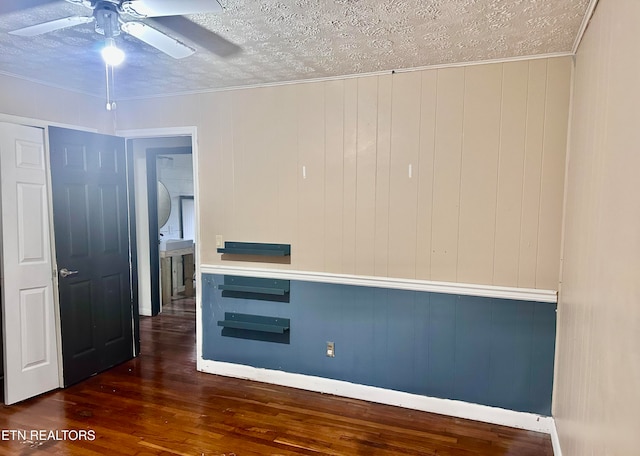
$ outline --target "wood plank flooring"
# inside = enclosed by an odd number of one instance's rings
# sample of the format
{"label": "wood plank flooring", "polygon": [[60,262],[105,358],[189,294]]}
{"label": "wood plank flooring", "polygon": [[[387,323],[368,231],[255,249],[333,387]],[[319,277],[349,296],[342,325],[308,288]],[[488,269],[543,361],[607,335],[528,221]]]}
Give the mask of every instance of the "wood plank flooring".
{"label": "wood plank flooring", "polygon": [[[549,456],[553,454],[549,436],[542,434],[293,389],[200,373],[195,370],[195,306],[192,299],[175,300],[159,317],[142,317],[141,322],[142,354],[137,358],[67,389],[55,391],[17,405],[0,407],[0,455],[197,455],[420,455],[461,456],[487,455]],[[93,440],[78,440],[78,430],[96,433]],[[58,431],[58,435],[30,434],[39,431]]]}

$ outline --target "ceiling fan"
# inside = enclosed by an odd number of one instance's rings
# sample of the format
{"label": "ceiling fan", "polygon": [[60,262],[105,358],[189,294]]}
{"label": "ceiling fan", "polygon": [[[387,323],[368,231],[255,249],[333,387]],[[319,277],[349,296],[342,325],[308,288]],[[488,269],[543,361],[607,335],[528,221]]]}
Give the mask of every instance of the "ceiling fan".
{"label": "ceiling fan", "polygon": [[[95,22],[95,31],[105,37],[105,49],[117,49],[113,38],[122,33],[130,35],[176,59],[188,57],[195,52],[194,48],[143,22],[144,19],[150,19],[186,37],[221,56],[227,56],[237,52],[240,48],[214,33],[180,16],[189,14],[222,12],[222,7],[217,0],[65,0],[66,2],[87,7],[92,10],[92,14],[85,16],[72,16],[45,22],[10,31],[9,34],[28,37],[40,35],[54,31]],[[122,16],[133,18],[125,21]]]}

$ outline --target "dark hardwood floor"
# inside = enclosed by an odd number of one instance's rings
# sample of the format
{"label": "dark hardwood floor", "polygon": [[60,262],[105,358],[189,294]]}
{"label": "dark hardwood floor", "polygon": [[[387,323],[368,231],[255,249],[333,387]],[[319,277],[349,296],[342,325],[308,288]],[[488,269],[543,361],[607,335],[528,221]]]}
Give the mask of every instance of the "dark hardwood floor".
{"label": "dark hardwood floor", "polygon": [[[195,306],[192,299],[177,300],[159,316],[141,318],[142,353],[139,357],[69,388],[52,392],[14,406],[3,406],[0,410],[0,455],[187,455],[191,456],[212,455],[434,455],[467,456],[478,455],[549,456],[553,454],[550,439],[547,435],[293,389],[200,373],[195,369]],[[86,431],[87,440],[80,440],[78,431]],[[45,431],[45,435],[33,435],[30,431]]]}

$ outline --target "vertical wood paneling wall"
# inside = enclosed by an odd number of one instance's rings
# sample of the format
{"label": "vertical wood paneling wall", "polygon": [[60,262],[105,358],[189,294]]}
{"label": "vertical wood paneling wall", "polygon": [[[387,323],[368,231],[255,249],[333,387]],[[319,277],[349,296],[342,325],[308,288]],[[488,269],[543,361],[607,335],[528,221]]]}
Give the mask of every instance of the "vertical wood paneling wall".
{"label": "vertical wood paneling wall", "polygon": [[[216,253],[215,234],[222,235],[225,240],[292,243],[291,265],[276,266],[300,270],[550,289],[557,289],[563,187],[571,64],[570,58],[547,59],[431,70],[212,93],[202,95],[130,102],[119,113],[120,128],[171,125],[198,125],[202,264],[221,264],[220,255]],[[224,265],[258,265],[225,260]]]}
{"label": "vertical wood paneling wall", "polygon": [[640,419],[640,189],[638,175],[640,168],[640,64],[638,57],[637,28],[640,15],[640,2],[633,0],[600,1],[576,55],[566,197],[562,280],[558,309],[558,346],[556,362],[555,399],[554,414],[564,456],[622,456],[638,454]]}
{"label": "vertical wood paneling wall", "polygon": [[[556,314],[556,304],[401,290],[290,280],[290,302],[280,302],[225,295],[218,287],[225,282],[225,276],[204,273],[202,279],[202,359],[344,381],[436,398],[457,400],[549,416],[551,412]],[[267,336],[254,331],[225,332],[217,323],[228,313],[289,318],[290,329],[285,343],[266,342]],[[324,352],[327,341],[335,342],[336,356],[330,359]],[[317,383],[307,377],[309,384]]]}

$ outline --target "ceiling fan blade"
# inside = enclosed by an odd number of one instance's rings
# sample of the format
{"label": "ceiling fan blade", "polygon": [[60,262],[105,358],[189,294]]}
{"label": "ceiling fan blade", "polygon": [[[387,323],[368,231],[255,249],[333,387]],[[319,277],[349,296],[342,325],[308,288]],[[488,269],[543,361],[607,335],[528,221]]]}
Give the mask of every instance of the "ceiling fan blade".
{"label": "ceiling fan blade", "polygon": [[200,47],[209,51],[221,57],[228,57],[242,51],[241,47],[212,31],[181,16],[173,16],[169,17],[162,17],[151,19],[152,22],[155,22],[169,29]]}
{"label": "ceiling fan blade", "polygon": [[78,16],[72,16],[64,18],[46,22],[26,27],[9,32],[9,34],[28,37],[35,36],[62,29],[88,23],[93,22],[94,18],[92,17]]}
{"label": "ceiling fan blade", "polygon": [[180,1],[170,0],[129,0],[122,3],[121,8],[127,13],[140,18],[148,17],[178,16],[182,15],[202,13],[217,13],[222,11],[222,7],[217,0],[184,0]]}
{"label": "ceiling fan blade", "polygon": [[91,0],[65,0],[66,2],[74,4],[86,6],[86,7],[91,8],[92,6]]}
{"label": "ceiling fan blade", "polygon": [[180,59],[192,55],[196,50],[171,37],[158,30],[147,25],[141,22],[134,21],[126,22],[121,25],[121,30],[133,36],[155,48],[176,59]]}

